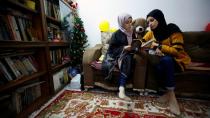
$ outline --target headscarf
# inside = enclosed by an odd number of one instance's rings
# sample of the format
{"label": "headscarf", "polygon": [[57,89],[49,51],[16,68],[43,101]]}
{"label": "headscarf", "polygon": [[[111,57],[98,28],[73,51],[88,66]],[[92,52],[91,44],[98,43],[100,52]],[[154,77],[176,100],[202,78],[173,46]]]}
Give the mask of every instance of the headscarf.
{"label": "headscarf", "polygon": [[154,29],[152,29],[154,35],[157,41],[161,41],[169,37],[172,33],[177,32],[181,32],[181,31],[177,25],[171,23],[167,25],[164,15],[162,11],[158,9],[155,9],[151,11],[147,16],[147,18],[150,16],[154,18],[158,21],[158,26]]}
{"label": "headscarf", "polygon": [[118,22],[119,28],[122,32],[126,34],[128,42],[128,44],[131,44],[132,40],[132,29],[131,32],[127,32],[124,27],[123,27],[126,22],[126,20],[127,22],[129,18],[133,18],[132,17],[130,14],[124,13],[118,16]]}

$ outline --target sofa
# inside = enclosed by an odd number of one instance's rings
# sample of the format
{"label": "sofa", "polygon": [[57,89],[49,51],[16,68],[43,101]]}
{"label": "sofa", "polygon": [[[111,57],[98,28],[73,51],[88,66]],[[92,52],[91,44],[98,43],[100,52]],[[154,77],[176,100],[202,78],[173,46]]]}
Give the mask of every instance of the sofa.
{"label": "sofa", "polygon": [[[97,86],[105,89],[114,91],[118,90],[118,86],[117,88],[118,82],[118,77],[119,73],[118,69],[115,69],[113,73],[113,76],[111,80],[106,80],[104,79],[105,77],[102,72],[101,69],[101,63],[97,63],[96,60],[98,60],[100,58],[101,54],[102,44],[97,44],[97,45],[91,48],[86,49],[83,55],[83,66],[84,84],[84,88],[86,89],[93,88]],[[133,77],[129,79],[126,85],[126,88],[130,88],[136,91],[144,91],[145,87],[146,67],[146,61],[147,61],[144,57],[139,54],[138,55],[134,55],[135,63],[134,70],[132,76]],[[94,65],[98,67],[96,67],[92,66]]]}
{"label": "sofa", "polygon": [[[210,81],[210,32],[199,31],[195,31],[193,32],[183,32],[184,44],[184,48],[191,58],[191,62],[186,68],[184,72],[179,73],[175,73],[176,87],[175,92],[177,96],[191,97],[200,98],[204,98],[209,99],[210,97],[210,85],[209,87]],[[154,90],[158,91],[160,86],[158,84],[159,82],[155,79],[154,70],[148,60],[147,63],[147,70],[145,88],[146,91]]]}
{"label": "sofa", "polygon": [[[175,91],[176,95],[181,96],[189,97],[210,98],[210,63],[210,32],[198,31],[194,31],[190,32],[183,32],[184,40],[185,44],[184,46],[185,50],[190,56],[193,62],[187,67],[185,72],[179,73],[175,73],[176,83],[176,87]],[[110,90],[117,90],[117,79],[118,72],[116,71],[114,75],[114,80],[110,81],[104,80],[104,76],[100,69],[95,68],[91,66],[91,63],[98,59],[101,54],[102,45],[98,43],[95,47],[89,48],[85,50],[83,57],[83,62],[84,82],[84,86],[86,89],[91,88],[98,86]],[[145,92],[156,92],[161,89],[159,89],[158,83],[155,77],[153,68],[149,62],[147,54],[142,53],[134,55],[135,62],[135,66],[132,78],[128,80],[127,88],[131,88],[136,91]],[[99,65],[100,67],[100,62]]]}

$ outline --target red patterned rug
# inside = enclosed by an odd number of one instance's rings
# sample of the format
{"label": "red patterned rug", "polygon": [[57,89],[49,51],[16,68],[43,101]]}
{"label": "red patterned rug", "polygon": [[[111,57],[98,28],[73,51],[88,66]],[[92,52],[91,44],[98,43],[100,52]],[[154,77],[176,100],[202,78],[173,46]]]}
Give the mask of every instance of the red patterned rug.
{"label": "red patterned rug", "polygon": [[[55,118],[164,118],[173,117],[171,118],[177,117],[173,115],[167,108],[163,109],[155,107],[152,103],[157,97],[153,96],[133,96],[131,101],[126,101],[122,100],[117,97],[116,93],[107,93],[91,92],[64,90],[63,92],[48,104],[40,110],[34,113],[29,117],[42,118],[50,118],[48,117]],[[182,114],[178,117],[183,118],[210,118],[210,101],[195,100],[189,99],[178,99],[178,100]]]}

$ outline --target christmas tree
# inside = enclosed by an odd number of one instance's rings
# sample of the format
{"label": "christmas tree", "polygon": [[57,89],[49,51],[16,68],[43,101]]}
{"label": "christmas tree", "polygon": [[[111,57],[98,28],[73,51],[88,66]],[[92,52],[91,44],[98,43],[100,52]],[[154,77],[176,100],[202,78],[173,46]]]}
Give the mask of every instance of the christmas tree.
{"label": "christmas tree", "polygon": [[[83,55],[85,48],[88,46],[87,41],[88,43],[87,39],[87,35],[85,34],[85,30],[83,25],[83,21],[81,19],[78,15],[77,10],[77,6],[75,7],[76,6],[72,7],[72,11],[74,17],[73,22],[74,26],[72,31],[70,50],[71,64],[73,67],[77,66],[81,67]],[[72,6],[72,4],[70,5]]]}

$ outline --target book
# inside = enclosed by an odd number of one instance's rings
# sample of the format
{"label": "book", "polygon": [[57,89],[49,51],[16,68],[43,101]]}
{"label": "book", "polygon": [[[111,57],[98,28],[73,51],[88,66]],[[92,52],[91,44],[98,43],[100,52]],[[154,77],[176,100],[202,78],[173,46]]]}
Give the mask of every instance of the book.
{"label": "book", "polygon": [[1,68],[4,75],[8,81],[14,80],[13,79],[11,75],[10,75],[6,68],[0,60],[0,68]]}
{"label": "book", "polygon": [[21,71],[24,75],[29,75],[30,74],[27,69],[23,63],[20,59],[16,59],[16,63],[17,63]]}
{"label": "book", "polygon": [[24,42],[25,41],[29,41],[27,39],[26,32],[24,31],[26,31],[23,25],[22,18],[18,17],[14,18],[16,19],[17,25],[20,31],[21,36]]}
{"label": "book", "polygon": [[153,39],[155,38],[151,39],[150,40],[146,42],[142,42],[141,48],[142,47],[149,47],[152,43],[153,42],[157,40]]}
{"label": "book", "polygon": [[8,73],[9,73],[13,80],[17,78],[15,74],[12,69],[14,68],[11,68],[9,64],[3,59],[0,59],[0,63],[1,61],[2,63],[5,67]]}
{"label": "book", "polygon": [[63,69],[53,75],[53,82],[54,90],[57,91],[60,89],[61,89],[61,88],[64,84],[64,70]]}
{"label": "book", "polygon": [[0,85],[3,85],[8,82],[7,78],[6,78],[4,73],[1,67],[0,70]]}
{"label": "book", "polygon": [[11,28],[14,30],[13,32],[15,36],[15,40],[20,41],[22,40],[20,34],[19,27],[18,29],[17,23],[15,19],[15,16],[9,15],[8,14],[8,18],[10,23]]}
{"label": "book", "polygon": [[20,75],[21,77],[21,74],[16,67],[14,63],[10,57],[5,57],[4,59],[5,61],[9,66],[15,75],[17,79]]}
{"label": "book", "polygon": [[4,16],[0,15],[0,40],[11,40],[8,26],[7,21],[6,22]]}
{"label": "book", "polygon": [[13,107],[16,112],[19,113],[28,105],[30,104],[39,97],[41,96],[41,87],[40,87],[42,83],[46,82],[44,81],[37,81],[39,82],[32,83],[19,88],[15,90],[12,94]]}

